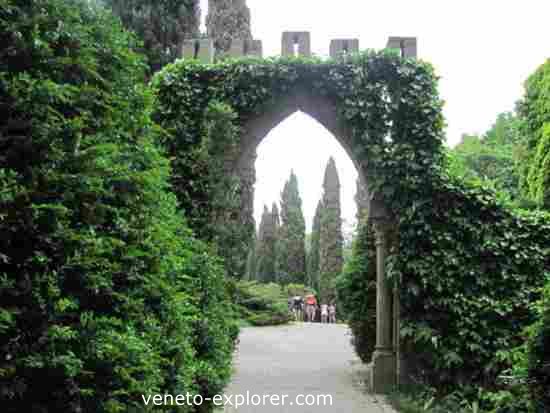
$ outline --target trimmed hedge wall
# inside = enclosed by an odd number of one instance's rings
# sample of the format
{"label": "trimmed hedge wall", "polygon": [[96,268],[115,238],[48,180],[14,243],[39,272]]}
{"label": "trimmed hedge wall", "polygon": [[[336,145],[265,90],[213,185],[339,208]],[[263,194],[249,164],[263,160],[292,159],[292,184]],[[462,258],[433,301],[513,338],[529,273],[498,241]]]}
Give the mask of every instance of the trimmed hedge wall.
{"label": "trimmed hedge wall", "polygon": [[240,281],[234,283],[232,297],[237,312],[242,319],[254,326],[264,326],[286,324],[291,321],[292,316],[288,308],[288,296],[283,292],[281,284],[271,283],[266,284],[255,281]]}
{"label": "trimmed hedge wall", "polygon": [[[143,403],[142,396],[154,393],[201,393],[205,398],[221,391],[231,372],[230,363],[237,330],[226,291],[223,268],[203,243],[194,238],[178,210],[175,196],[168,190],[169,164],[156,145],[159,129],[150,121],[151,97],[144,88],[144,61],[132,52],[135,41],[110,15],[82,0],[8,0],[0,3],[0,103],[3,115],[0,121],[0,392],[3,412],[83,412],[104,413],[150,411]],[[178,411],[197,411],[192,406]]]}
{"label": "trimmed hedge wall", "polygon": [[342,273],[337,279],[336,285],[338,298],[338,302],[342,304],[343,312],[346,316],[348,324],[352,332],[352,343],[357,354],[364,363],[371,363],[376,341],[376,296],[377,286],[376,263],[376,253],[373,228],[366,220],[359,223],[357,234],[353,242],[351,258],[346,264]]}

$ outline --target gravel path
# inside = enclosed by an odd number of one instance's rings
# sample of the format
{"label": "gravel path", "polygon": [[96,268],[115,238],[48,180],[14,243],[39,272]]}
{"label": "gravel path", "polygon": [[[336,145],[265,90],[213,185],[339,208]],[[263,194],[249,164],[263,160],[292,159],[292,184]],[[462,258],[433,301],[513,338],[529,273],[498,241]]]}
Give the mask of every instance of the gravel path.
{"label": "gravel path", "polygon": [[[296,323],[292,325],[280,327],[245,328],[241,331],[239,348],[235,355],[235,372],[225,396],[231,398],[233,406],[225,405],[224,412],[297,412],[306,413],[310,412],[375,413],[395,413],[380,396],[366,394],[364,387],[365,367],[355,355],[351,346],[348,328],[344,325]],[[259,402],[253,395],[264,397],[267,403],[258,405],[243,405],[236,409],[235,404],[240,394],[246,403],[247,391],[251,402]],[[273,403],[265,395],[278,395],[279,399]],[[329,395],[333,398],[331,406],[328,398],[318,397],[320,395]],[[310,402],[316,404],[311,406],[301,405]],[[287,395],[283,406],[283,395]],[[298,395],[310,395],[306,398],[302,397]]]}

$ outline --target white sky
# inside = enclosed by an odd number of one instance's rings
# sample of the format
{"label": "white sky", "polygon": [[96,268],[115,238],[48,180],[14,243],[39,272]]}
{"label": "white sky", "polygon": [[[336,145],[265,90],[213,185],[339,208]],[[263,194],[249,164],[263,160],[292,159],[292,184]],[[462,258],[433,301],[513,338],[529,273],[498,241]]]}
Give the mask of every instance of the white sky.
{"label": "white sky", "polygon": [[[550,56],[550,2],[542,0],[417,0],[370,1],[360,0],[248,0],[247,4],[251,10],[253,37],[263,41],[264,56],[280,55],[281,34],[284,30],[311,31],[313,53],[323,56],[327,55],[331,38],[359,38],[361,49],[369,48],[382,49],[390,36],[414,36],[418,38],[418,58],[431,62],[440,78],[440,93],[445,102],[444,114],[447,122],[447,143],[452,146],[458,142],[462,133],[482,133],[490,127],[500,112],[512,110],[516,101],[522,97],[524,80]],[[293,167],[298,178],[307,228],[311,228],[311,221],[320,195],[324,168],[330,154],[335,157],[342,185],[342,215],[346,221],[353,222],[355,213],[354,194],[357,174],[350,160],[331,134],[306,115],[295,114],[279,125],[258,147],[255,217],[258,222],[264,204],[278,201],[284,183]],[[207,10],[207,0],[200,0],[204,20]]]}

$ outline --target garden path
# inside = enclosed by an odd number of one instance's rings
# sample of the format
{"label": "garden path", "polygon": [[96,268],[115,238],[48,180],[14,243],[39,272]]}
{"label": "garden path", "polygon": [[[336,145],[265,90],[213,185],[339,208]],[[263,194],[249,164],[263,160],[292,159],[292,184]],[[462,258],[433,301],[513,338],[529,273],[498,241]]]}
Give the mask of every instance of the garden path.
{"label": "garden path", "polygon": [[[279,405],[273,405],[267,397],[267,403],[258,406],[246,405],[238,407],[225,405],[224,412],[251,412],[272,413],[299,412],[392,413],[396,412],[385,402],[383,397],[368,394],[365,390],[366,369],[354,353],[350,341],[349,328],[341,324],[295,323],[287,326],[271,327],[249,327],[242,329],[238,349],[235,355],[235,370],[233,378],[225,394],[235,404],[238,395],[243,395],[246,401],[247,390],[250,395],[250,400],[254,401],[252,395],[279,395]],[[332,405],[323,406],[323,398],[319,399],[321,405],[301,406],[297,405],[308,401],[303,398],[296,399],[298,395],[310,395],[310,401],[316,401],[318,395],[332,395]],[[285,406],[281,406],[282,398],[286,393]]]}

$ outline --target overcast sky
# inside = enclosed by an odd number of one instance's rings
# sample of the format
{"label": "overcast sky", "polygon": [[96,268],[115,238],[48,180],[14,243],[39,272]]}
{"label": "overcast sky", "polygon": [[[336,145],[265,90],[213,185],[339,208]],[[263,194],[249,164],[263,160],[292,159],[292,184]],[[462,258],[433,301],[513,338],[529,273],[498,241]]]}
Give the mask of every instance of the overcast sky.
{"label": "overcast sky", "polygon": [[[511,110],[523,93],[523,82],[550,54],[550,2],[542,0],[464,0],[460,1],[440,0],[399,0],[374,2],[362,0],[248,0],[247,4],[251,10],[253,37],[263,41],[264,56],[280,55],[281,32],[289,30],[311,31],[312,52],[321,56],[328,55],[330,40],[334,38],[359,38],[361,48],[384,48],[389,36],[414,36],[418,38],[418,56],[433,64],[440,79],[440,93],[445,102],[444,114],[447,122],[447,144],[456,145],[463,133],[482,133],[492,125],[498,113]],[[303,114],[295,114],[279,125],[258,147],[255,217],[259,220],[263,204],[278,201],[284,183],[293,167],[298,177],[306,223],[309,228],[321,190],[324,167],[330,155],[335,157],[342,185],[342,212],[344,220],[353,223],[355,214],[354,192],[357,174],[350,160],[333,136],[315,121]],[[207,0],[200,0],[204,18],[207,11]]]}

